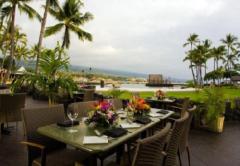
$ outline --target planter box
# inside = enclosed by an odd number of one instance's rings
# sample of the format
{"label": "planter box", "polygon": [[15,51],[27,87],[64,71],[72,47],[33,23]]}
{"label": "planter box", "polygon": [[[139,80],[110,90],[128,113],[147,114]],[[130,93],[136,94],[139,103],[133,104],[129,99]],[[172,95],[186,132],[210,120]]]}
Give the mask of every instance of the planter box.
{"label": "planter box", "polygon": [[223,132],[224,125],[224,121],[225,117],[223,116],[224,117],[220,117],[213,121],[208,125],[209,130],[214,132],[221,133]]}
{"label": "planter box", "polygon": [[223,117],[218,118],[217,120],[215,120],[209,124],[207,125],[203,125],[198,122],[196,123],[195,121],[194,125],[194,128],[200,130],[206,130],[212,132],[218,133],[222,133],[223,132],[224,124],[224,120],[225,118]]}

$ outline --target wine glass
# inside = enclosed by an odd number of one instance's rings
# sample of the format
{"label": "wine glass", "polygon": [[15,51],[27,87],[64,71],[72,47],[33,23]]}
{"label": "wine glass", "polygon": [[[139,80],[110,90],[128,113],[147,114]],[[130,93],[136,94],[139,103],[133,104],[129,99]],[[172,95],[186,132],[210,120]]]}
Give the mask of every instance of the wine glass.
{"label": "wine glass", "polygon": [[[68,118],[71,120],[72,126],[73,128],[73,123],[78,117],[78,111],[77,110],[70,107],[69,109],[68,107],[67,114]],[[77,130],[72,128],[68,131],[72,133],[77,132]]]}
{"label": "wine glass", "polygon": [[134,119],[134,114],[132,110],[127,110],[127,121],[128,123],[132,123]]}

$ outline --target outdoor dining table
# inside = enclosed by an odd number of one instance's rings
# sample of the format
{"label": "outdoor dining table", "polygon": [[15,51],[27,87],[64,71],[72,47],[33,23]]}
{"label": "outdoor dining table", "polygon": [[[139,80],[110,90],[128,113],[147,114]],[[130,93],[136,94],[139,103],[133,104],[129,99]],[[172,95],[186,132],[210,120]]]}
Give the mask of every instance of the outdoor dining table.
{"label": "outdoor dining table", "polygon": [[73,93],[73,97],[75,100],[75,102],[79,101],[83,101],[84,95],[85,93],[82,91],[74,91]]}
{"label": "outdoor dining table", "polygon": [[[147,124],[143,125],[140,125],[140,127],[132,128],[127,129],[128,132],[124,135],[117,138],[114,138],[108,139],[108,143],[100,144],[84,144],[83,142],[84,136],[96,136],[94,129],[88,126],[84,123],[80,123],[79,125],[71,127],[60,127],[56,124],[53,124],[41,127],[37,129],[38,132],[43,135],[64,143],[91,154],[92,156],[96,156],[101,153],[105,153],[121,145],[123,145],[132,138],[133,138],[156,125],[162,120],[167,118],[174,112],[170,111],[167,115],[162,114],[161,116],[157,117],[151,117],[151,122]],[[74,133],[70,133],[68,130],[71,128],[75,128],[73,129],[78,131]],[[156,113],[160,109],[156,109],[152,108],[150,112]],[[126,123],[126,120],[123,120],[119,123]],[[101,128],[98,130],[102,132]]]}
{"label": "outdoor dining table", "polygon": [[153,98],[148,98],[144,100],[147,102],[147,103],[155,105],[156,108],[158,108],[162,107],[163,109],[167,109],[167,106],[173,104],[175,101],[175,99],[163,98],[165,99],[159,99],[155,97],[151,97]]}

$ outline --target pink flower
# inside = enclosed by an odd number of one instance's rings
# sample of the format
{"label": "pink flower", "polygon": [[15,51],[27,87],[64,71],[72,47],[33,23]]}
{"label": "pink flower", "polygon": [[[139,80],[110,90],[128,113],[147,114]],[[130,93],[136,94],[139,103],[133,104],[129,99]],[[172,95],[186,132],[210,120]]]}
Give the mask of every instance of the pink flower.
{"label": "pink flower", "polygon": [[113,112],[109,111],[107,115],[109,120],[110,119],[111,119],[113,115]]}

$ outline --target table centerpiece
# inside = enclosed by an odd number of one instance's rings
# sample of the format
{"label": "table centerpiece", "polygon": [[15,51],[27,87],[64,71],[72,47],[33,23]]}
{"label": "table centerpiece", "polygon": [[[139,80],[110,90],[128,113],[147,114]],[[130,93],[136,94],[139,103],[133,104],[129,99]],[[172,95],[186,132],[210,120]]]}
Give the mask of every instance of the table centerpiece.
{"label": "table centerpiece", "polygon": [[145,100],[139,97],[133,97],[131,101],[129,102],[127,106],[127,110],[134,113],[134,116],[142,116],[147,115],[150,111],[150,107],[146,102]]}
{"label": "table centerpiece", "polygon": [[155,97],[159,100],[166,98],[165,97],[165,93],[161,90],[157,90],[155,93]]}
{"label": "table centerpiece", "polygon": [[94,104],[94,110],[93,110],[89,112],[87,120],[85,121],[89,126],[93,128],[95,127],[99,127],[108,128],[116,125],[118,121],[118,116],[115,110],[114,111],[113,103],[109,101],[104,100]]}

